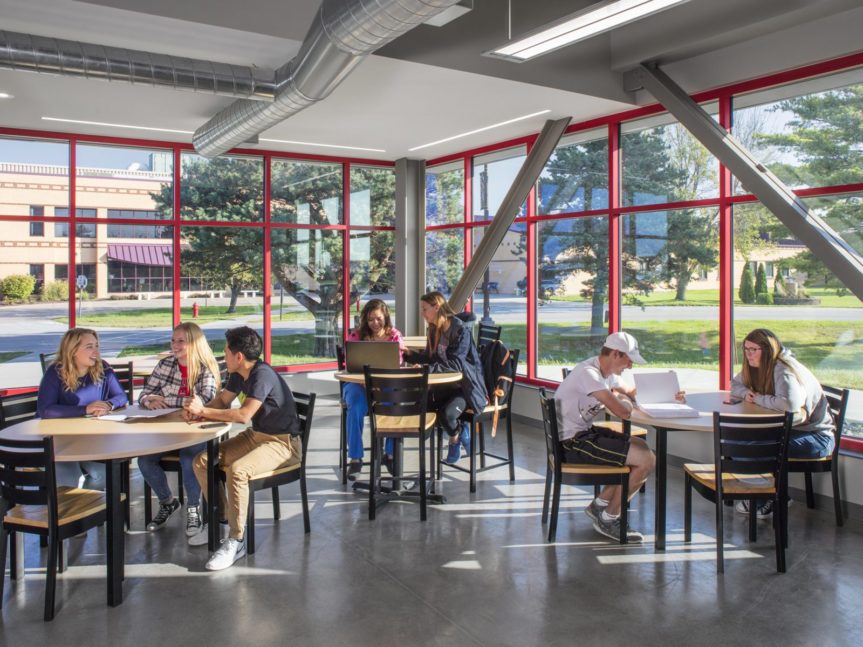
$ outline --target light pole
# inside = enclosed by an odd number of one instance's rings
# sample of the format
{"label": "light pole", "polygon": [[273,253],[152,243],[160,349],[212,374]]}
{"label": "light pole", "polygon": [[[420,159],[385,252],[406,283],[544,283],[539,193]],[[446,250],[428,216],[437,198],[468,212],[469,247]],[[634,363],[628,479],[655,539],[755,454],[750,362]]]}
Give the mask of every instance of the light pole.
{"label": "light pole", "polygon": [[[484,164],[480,176],[480,207],[483,213],[484,219],[486,222],[489,216],[488,203],[488,177],[487,164]],[[490,315],[490,306],[489,283],[490,276],[489,267],[487,266],[483,275],[483,316],[481,322],[484,324],[492,324],[493,321]]]}

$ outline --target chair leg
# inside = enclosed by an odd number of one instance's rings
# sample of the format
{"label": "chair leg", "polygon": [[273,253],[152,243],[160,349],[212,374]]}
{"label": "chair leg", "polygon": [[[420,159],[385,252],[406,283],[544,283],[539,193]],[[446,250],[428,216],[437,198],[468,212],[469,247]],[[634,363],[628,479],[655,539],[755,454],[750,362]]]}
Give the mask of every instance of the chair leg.
{"label": "chair leg", "polygon": [[420,507],[421,521],[426,521],[427,517],[427,501],[426,478],[425,451],[425,436],[422,430],[420,430],[419,439],[419,465],[420,497]]}
{"label": "chair leg", "polygon": [[57,568],[58,572],[62,574],[66,569],[68,565],[68,550],[66,550],[67,547],[64,540],[58,540],[58,564]]}
{"label": "chair leg", "polygon": [[343,485],[347,484],[347,445],[346,436],[347,432],[346,425],[346,410],[343,405],[341,408],[340,429],[340,443],[339,464],[339,468],[341,472]]}
{"label": "chair leg", "polygon": [[750,501],[748,520],[749,541],[753,542],[757,541],[757,508],[753,501]]}
{"label": "chair leg", "polygon": [[373,434],[372,438],[371,449],[372,458],[370,468],[369,499],[369,505],[368,516],[371,521],[375,520],[375,506],[376,502],[375,497],[378,484],[378,471],[380,463],[380,453],[381,449],[379,440]]}
{"label": "chair leg", "polygon": [[59,539],[56,532],[49,531],[49,537],[48,556],[46,568],[45,601],[44,599],[44,620],[49,621],[53,620],[55,611],[55,599],[58,551]]}
{"label": "chair leg", "polygon": [[442,479],[442,473],[443,471],[441,463],[442,459],[442,450],[444,446],[443,437],[443,428],[437,423],[433,429],[433,433],[436,434],[437,440],[437,453],[436,458],[432,467],[432,478],[436,480]]}
{"label": "chair leg", "polygon": [[182,470],[180,467],[177,472],[178,492],[179,498],[179,502],[184,505],[185,503],[184,484]]}
{"label": "chair leg", "polygon": [[547,522],[548,516],[549,501],[551,486],[551,481],[553,477],[553,472],[549,465],[547,466],[542,510],[541,523],[544,524]]}
{"label": "chair leg", "polygon": [[594,485],[594,498],[596,498],[599,496],[601,489],[599,485]]}
{"label": "chair leg", "polygon": [[561,492],[561,478],[554,478],[552,499],[551,516],[549,526],[548,541],[552,543],[555,541],[558,517]]}
{"label": "chair leg", "polygon": [[479,441],[479,449],[480,465],[483,470],[486,466],[486,454],[485,441],[484,430],[482,426],[480,426],[478,431]]}
{"label": "chair leg", "polygon": [[722,503],[722,498],[717,494],[715,503],[716,529],[716,540],[717,570],[718,573],[724,573],[724,520],[723,516],[724,512],[724,507]]}
{"label": "chair leg", "polygon": [[840,489],[838,469],[838,465],[831,465],[831,477],[833,489],[833,498],[836,521],[837,526],[842,527],[844,522]]}
{"label": "chair leg", "polygon": [[306,481],[305,466],[303,466],[300,478],[301,499],[303,512],[304,530],[305,534],[310,534],[310,519],[308,501],[307,485]]}
{"label": "chair leg", "polygon": [[[476,493],[476,460],[477,450],[476,443],[477,437],[483,437],[483,428],[481,423],[476,423],[471,425],[471,436],[469,464],[469,489],[471,493]],[[484,460],[484,454],[481,455],[481,460]]]}
{"label": "chair leg", "polygon": [[7,553],[7,549],[9,538],[9,532],[2,526],[2,520],[0,520],[0,610],[2,608],[5,580],[5,569]]}
{"label": "chair leg", "polygon": [[785,548],[786,548],[785,526],[784,517],[787,513],[787,507],[785,504],[784,497],[777,496],[774,505],[774,518],[776,522],[774,532],[776,549],[777,571],[781,573],[786,572]]}
{"label": "chair leg", "polygon": [[145,528],[152,520],[152,492],[150,487],[145,480],[144,485],[144,516]]}
{"label": "chair leg", "polygon": [[247,515],[246,531],[245,535],[248,554],[254,554],[255,550],[255,491],[251,490],[249,494],[249,499]]}
{"label": "chair leg", "polygon": [[807,470],[804,474],[805,485],[806,503],[807,507],[811,509],[815,509],[814,487],[813,489],[812,472]]}
{"label": "chair leg", "polygon": [[507,440],[509,464],[509,478],[510,482],[515,482],[514,461],[513,439],[512,434],[512,423],[509,411],[506,416],[507,424]]}
{"label": "chair leg", "polygon": [[436,491],[435,466],[436,464],[435,458],[437,455],[436,436],[434,427],[429,435],[429,464],[431,471],[430,491],[433,495]]}
{"label": "chair leg", "polygon": [[688,543],[691,542],[692,534],[692,487],[691,478],[688,473],[685,474],[684,503],[684,541]]}
{"label": "chair leg", "polygon": [[629,474],[623,474],[621,480],[621,500],[620,523],[621,530],[619,540],[620,544],[624,545],[628,543],[628,536],[627,532],[628,526],[628,515],[629,503],[628,499],[629,485]]}
{"label": "chair leg", "polygon": [[124,523],[127,530],[131,530],[131,513],[130,515],[131,491],[131,463],[128,459],[120,463],[121,493],[126,495],[123,503]]}
{"label": "chair leg", "polygon": [[19,540],[15,531],[10,531],[9,536],[10,558],[9,557],[10,567],[10,580],[18,580],[18,565],[21,564],[22,570],[24,565],[23,552],[23,538],[19,544]]}
{"label": "chair leg", "polygon": [[273,510],[274,520],[280,520],[280,500],[279,489],[276,485],[272,488],[272,492]]}

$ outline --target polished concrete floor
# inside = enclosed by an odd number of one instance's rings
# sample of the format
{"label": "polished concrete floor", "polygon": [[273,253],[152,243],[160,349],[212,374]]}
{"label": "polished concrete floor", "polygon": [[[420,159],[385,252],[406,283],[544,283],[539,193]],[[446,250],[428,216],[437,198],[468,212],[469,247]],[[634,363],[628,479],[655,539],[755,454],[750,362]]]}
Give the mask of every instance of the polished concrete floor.
{"label": "polished concrete floor", "polygon": [[0,627],[0,645],[135,645],[417,645],[853,645],[863,624],[863,527],[853,519],[837,530],[829,510],[810,511],[797,502],[791,507],[788,573],[776,574],[771,526],[761,521],[758,543],[748,544],[745,518],[726,509],[726,573],[715,574],[713,507],[696,497],[694,543],[682,543],[682,472],[672,468],[669,474],[669,546],[664,555],[655,553],[652,542],[652,484],[645,498],[635,499],[632,525],[646,532],[646,544],[621,548],[594,532],[582,509],[591,498],[587,490],[566,487],[556,544],[546,544],[540,518],[544,472],[542,435],[540,429],[516,425],[517,481],[509,484],[505,468],[482,473],[475,496],[470,496],[464,474],[453,480],[450,469],[440,487],[448,503],[430,508],[428,521],[421,524],[416,503],[391,503],[379,510],[377,521],[368,522],[366,500],[341,485],[336,475],[338,410],[333,400],[320,400],[308,456],[312,533],[303,535],[298,485],[282,487],[282,521],[273,524],[271,503],[263,493],[258,498],[257,553],[222,573],[205,572],[206,548],[187,548],[178,514],[161,533],[144,532],[140,476],[134,485],[133,530],[127,536],[125,601],[118,609],[105,606],[104,530],[91,531],[86,539],[69,540],[70,568],[58,579],[57,616],[52,623],[42,623],[44,563],[36,540],[26,540],[26,578],[6,583]]}

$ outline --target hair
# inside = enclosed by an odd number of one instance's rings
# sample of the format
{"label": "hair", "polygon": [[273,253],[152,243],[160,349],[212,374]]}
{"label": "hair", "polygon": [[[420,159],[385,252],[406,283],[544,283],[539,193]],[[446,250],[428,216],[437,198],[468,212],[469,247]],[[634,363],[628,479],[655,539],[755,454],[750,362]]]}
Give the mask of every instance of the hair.
{"label": "hair", "polygon": [[443,294],[437,291],[432,291],[420,297],[420,301],[439,308],[437,313],[437,317],[434,323],[429,324],[427,342],[430,350],[434,350],[437,346],[441,335],[449,326],[450,318],[456,314],[447,301]]}
{"label": "hair", "polygon": [[360,322],[358,329],[358,335],[361,340],[366,340],[371,339],[372,335],[368,322],[368,318],[373,311],[380,310],[384,318],[384,331],[385,335],[390,335],[393,328],[390,313],[387,305],[383,300],[375,298],[367,302],[361,311]]}
{"label": "hair", "polygon": [[[98,335],[95,330],[84,328],[72,328],[67,331],[61,340],[57,353],[57,358],[54,365],[64,386],[67,391],[75,391],[78,387],[80,380],[74,356],[83,342],[85,336],[91,335],[98,341]],[[88,369],[88,373],[93,383],[101,383],[104,377],[104,369],[102,361],[97,361],[94,366]]]}
{"label": "hair", "polygon": [[182,331],[186,341],[187,363],[187,376],[190,394],[200,375],[202,367],[206,367],[214,375],[217,389],[221,388],[220,370],[214,355],[201,328],[194,322],[184,322],[175,327],[173,332]]}
{"label": "hair", "polygon": [[263,345],[260,335],[254,330],[247,326],[243,326],[229,329],[225,332],[225,336],[228,348],[234,353],[242,353],[247,361],[254,361],[258,360],[261,354]]}
{"label": "hair", "polygon": [[767,395],[774,395],[774,371],[777,362],[785,364],[798,381],[802,383],[800,376],[793,365],[781,357],[784,348],[777,336],[770,329],[758,328],[751,331],[744,339],[743,343],[748,342],[755,344],[761,349],[761,359],[757,368],[751,367],[743,350],[742,375],[742,381],[746,387],[757,393]]}

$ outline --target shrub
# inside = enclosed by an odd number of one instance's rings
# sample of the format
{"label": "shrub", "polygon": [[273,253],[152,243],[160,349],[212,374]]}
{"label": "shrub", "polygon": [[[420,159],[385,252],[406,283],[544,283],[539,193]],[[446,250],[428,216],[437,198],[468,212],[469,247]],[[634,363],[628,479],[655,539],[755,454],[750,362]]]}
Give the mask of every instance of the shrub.
{"label": "shrub", "polygon": [[774,305],[774,295],[770,293],[760,293],[756,295],[756,303],[760,305]]}
{"label": "shrub", "polygon": [[755,303],[755,290],[754,281],[750,265],[746,263],[743,270],[738,294],[741,301],[745,304],[750,304]]}
{"label": "shrub", "polygon": [[64,280],[55,280],[45,284],[42,291],[42,301],[68,301],[69,295],[69,288],[68,281]]}
{"label": "shrub", "polygon": [[787,291],[785,287],[784,281],[780,273],[777,273],[774,282],[774,287],[773,292],[775,296],[787,296]]}
{"label": "shrub", "polygon": [[6,301],[21,301],[27,299],[33,292],[35,287],[36,281],[35,277],[28,275],[9,275],[0,281],[0,293],[2,293]]}
{"label": "shrub", "polygon": [[755,291],[756,295],[769,292],[768,287],[764,263],[759,263],[757,267],[755,283]]}

